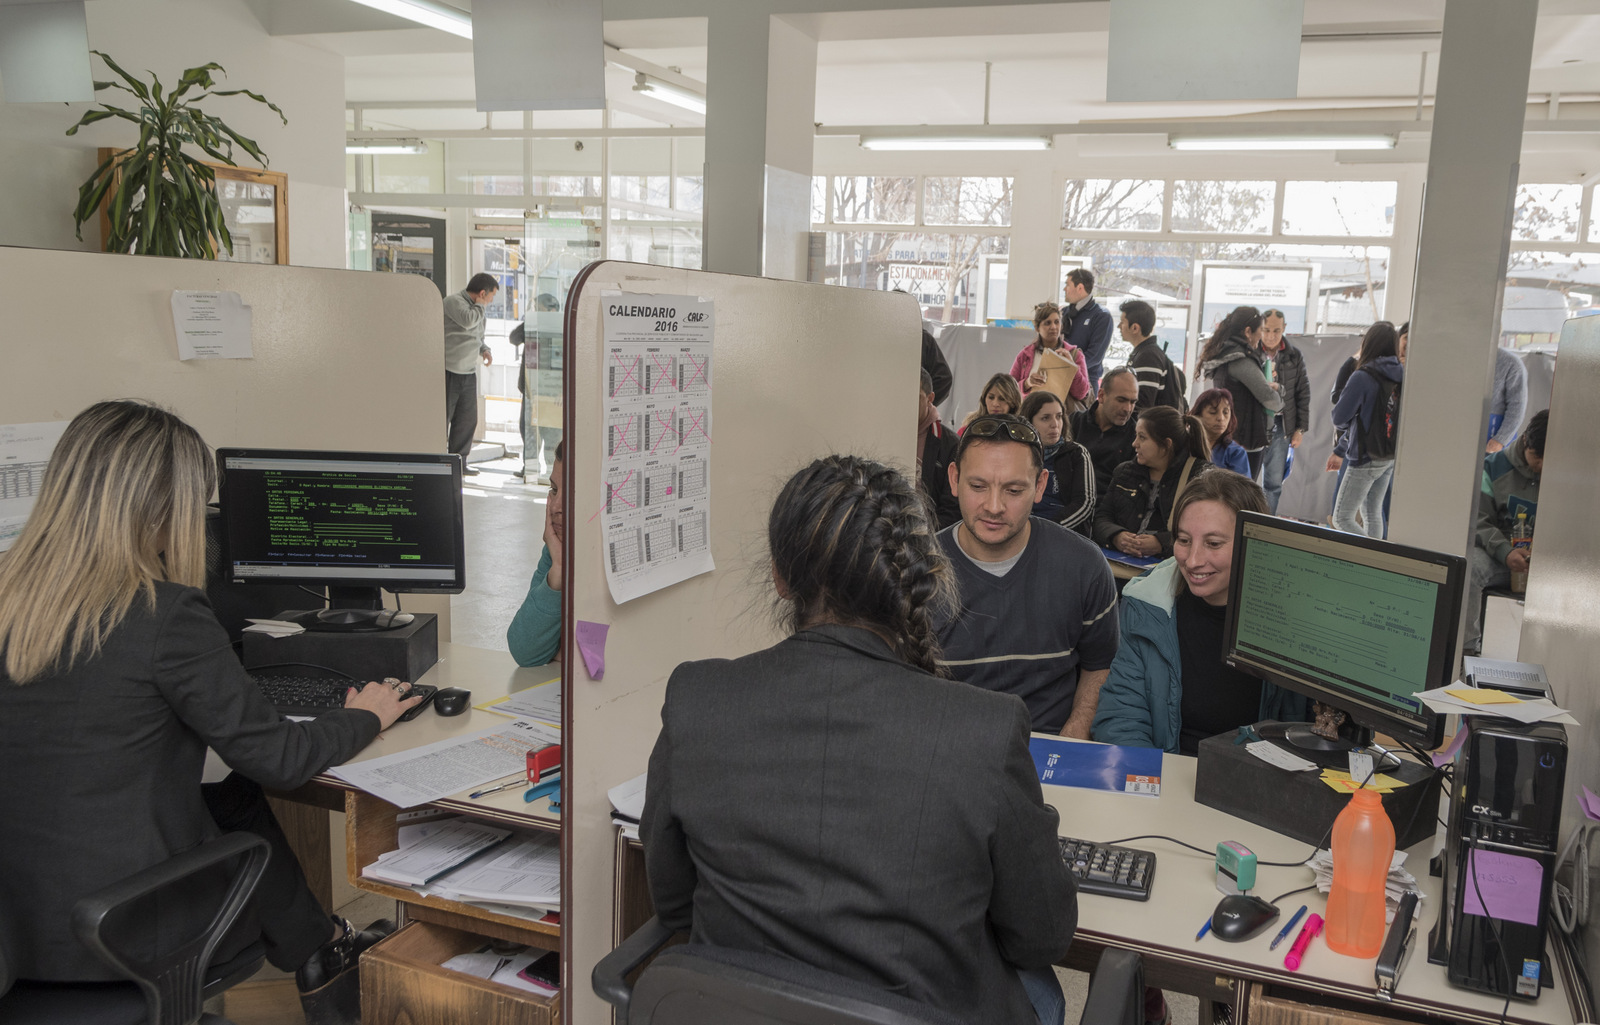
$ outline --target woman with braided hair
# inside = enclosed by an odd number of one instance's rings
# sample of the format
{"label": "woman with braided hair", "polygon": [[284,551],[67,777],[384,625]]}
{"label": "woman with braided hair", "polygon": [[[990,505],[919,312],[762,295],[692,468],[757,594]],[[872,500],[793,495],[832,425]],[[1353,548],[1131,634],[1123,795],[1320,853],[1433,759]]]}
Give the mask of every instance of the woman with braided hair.
{"label": "woman with braided hair", "polygon": [[660,735],[651,757],[641,830],[652,897],[662,923],[691,933],[691,942],[784,956],[880,990],[884,1005],[930,1004],[964,1021],[1058,1025],[1065,1006],[1050,966],[1067,951],[1077,922],[1075,887],[1058,854],[1056,812],[1044,804],[1028,747],[1029,715],[1020,699],[944,679],[934,623],[954,602],[952,571],[935,536],[935,522],[913,482],[890,467],[863,458],[836,455],[816,460],[787,481],[767,525],[771,574],[787,638],[744,658],[682,663],[668,682]]}

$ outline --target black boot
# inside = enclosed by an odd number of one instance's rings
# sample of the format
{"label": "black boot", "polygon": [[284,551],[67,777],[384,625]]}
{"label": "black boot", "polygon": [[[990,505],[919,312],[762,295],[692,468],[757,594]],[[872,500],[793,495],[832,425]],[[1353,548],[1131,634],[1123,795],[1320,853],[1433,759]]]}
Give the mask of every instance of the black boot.
{"label": "black boot", "polygon": [[357,931],[346,921],[335,916],[333,922],[342,927],[341,935],[322,946],[296,970],[295,977],[307,1025],[359,1025],[361,1020],[358,963],[361,953],[394,931],[395,925],[388,920],[376,921],[365,930]]}

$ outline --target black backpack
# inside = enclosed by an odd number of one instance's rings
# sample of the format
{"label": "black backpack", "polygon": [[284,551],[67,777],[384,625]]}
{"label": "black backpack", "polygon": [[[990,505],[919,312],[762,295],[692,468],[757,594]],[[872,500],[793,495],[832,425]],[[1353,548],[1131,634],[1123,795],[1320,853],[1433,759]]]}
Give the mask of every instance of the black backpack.
{"label": "black backpack", "polygon": [[1364,366],[1363,371],[1370,375],[1378,384],[1378,390],[1370,418],[1360,434],[1362,449],[1369,459],[1393,459],[1396,453],[1401,401],[1401,383]]}

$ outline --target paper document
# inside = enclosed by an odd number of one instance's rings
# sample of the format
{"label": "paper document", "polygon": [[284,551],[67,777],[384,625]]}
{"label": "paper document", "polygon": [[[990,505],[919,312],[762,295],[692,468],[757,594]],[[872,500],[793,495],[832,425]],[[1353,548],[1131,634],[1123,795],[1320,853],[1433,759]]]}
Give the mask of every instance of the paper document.
{"label": "paper document", "polygon": [[244,628],[242,632],[249,632],[262,634],[272,637],[294,636],[306,632],[305,627],[300,624],[282,620],[251,618],[247,620],[250,625]]}
{"label": "paper document", "polygon": [[68,423],[64,421],[21,424],[0,424],[0,553],[8,550],[16,540],[28,518],[40,489],[48,460]]}
{"label": "paper document", "polygon": [[617,293],[602,297],[604,339],[601,399],[605,414],[601,454],[603,559],[612,600],[619,604],[715,569],[710,545],[713,355],[714,303],[690,296]]}
{"label": "paper document", "polygon": [[1467,716],[1478,715],[1505,718],[1524,723],[1546,721],[1577,725],[1578,721],[1566,710],[1555,705],[1547,699],[1524,700],[1514,703],[1482,704],[1452,696],[1452,691],[1464,688],[1464,684],[1459,683],[1452,687],[1429,690],[1414,695],[1435,712]]}
{"label": "paper document", "polygon": [[1317,768],[1316,763],[1292,753],[1268,741],[1255,741],[1245,745],[1247,751],[1256,757],[1274,766],[1290,771],[1309,771]]}
{"label": "paper document", "polygon": [[502,956],[491,951],[474,952],[458,955],[442,963],[441,967],[495,983],[512,987],[545,996],[557,994],[559,989],[523,978],[518,974],[535,961],[551,953],[541,948],[528,948],[521,952]]}
{"label": "paper document", "polygon": [[408,839],[416,841],[380,856],[377,862],[362,869],[363,876],[402,886],[422,886],[460,865],[480,853],[498,844],[511,834],[511,830],[459,819],[442,824],[430,823],[415,827]]}
{"label": "paper document", "polygon": [[561,701],[562,693],[560,680],[556,679],[512,694],[504,700],[489,706],[487,710],[506,716],[532,719],[559,726],[561,719]]}
{"label": "paper document", "polygon": [[403,809],[437,800],[526,770],[526,751],[560,742],[560,730],[529,719],[519,719],[477,732],[394,754],[334,767],[328,771],[336,777]]}
{"label": "paper document", "polygon": [[434,880],[431,886],[440,893],[451,897],[548,908],[559,906],[561,897],[559,838],[555,834],[523,833],[495,850],[465,864]]}
{"label": "paper document", "polygon": [[[1406,857],[1406,851],[1395,851],[1392,857],[1390,872],[1386,882],[1386,921],[1392,923],[1400,900],[1407,890],[1417,890],[1419,906],[1424,899],[1415,877],[1403,867]],[[1333,865],[1332,854],[1329,849],[1320,849],[1304,864],[1314,872],[1316,886],[1320,892],[1326,893],[1331,890]]]}
{"label": "paper document", "polygon": [[1042,784],[1094,789],[1154,797],[1159,797],[1163,754],[1160,748],[1126,747],[1072,740],[1032,737],[1029,746]]}
{"label": "paper document", "polygon": [[174,290],[171,297],[171,305],[180,360],[252,357],[252,309],[243,305],[239,294],[231,291],[196,291]]}

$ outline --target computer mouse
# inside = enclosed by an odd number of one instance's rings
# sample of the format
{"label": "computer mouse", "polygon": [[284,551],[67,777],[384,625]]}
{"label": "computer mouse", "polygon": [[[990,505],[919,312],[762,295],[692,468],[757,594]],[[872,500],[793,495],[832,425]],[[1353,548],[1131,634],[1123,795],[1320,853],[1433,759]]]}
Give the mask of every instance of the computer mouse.
{"label": "computer mouse", "polygon": [[1214,911],[1211,922],[1213,934],[1223,940],[1233,942],[1244,941],[1254,936],[1280,915],[1276,906],[1257,896],[1244,894],[1231,894],[1222,898]]}
{"label": "computer mouse", "polygon": [[461,714],[470,707],[471,691],[462,688],[451,687],[438,690],[434,697],[433,706],[437,714],[441,716],[453,716]]}

